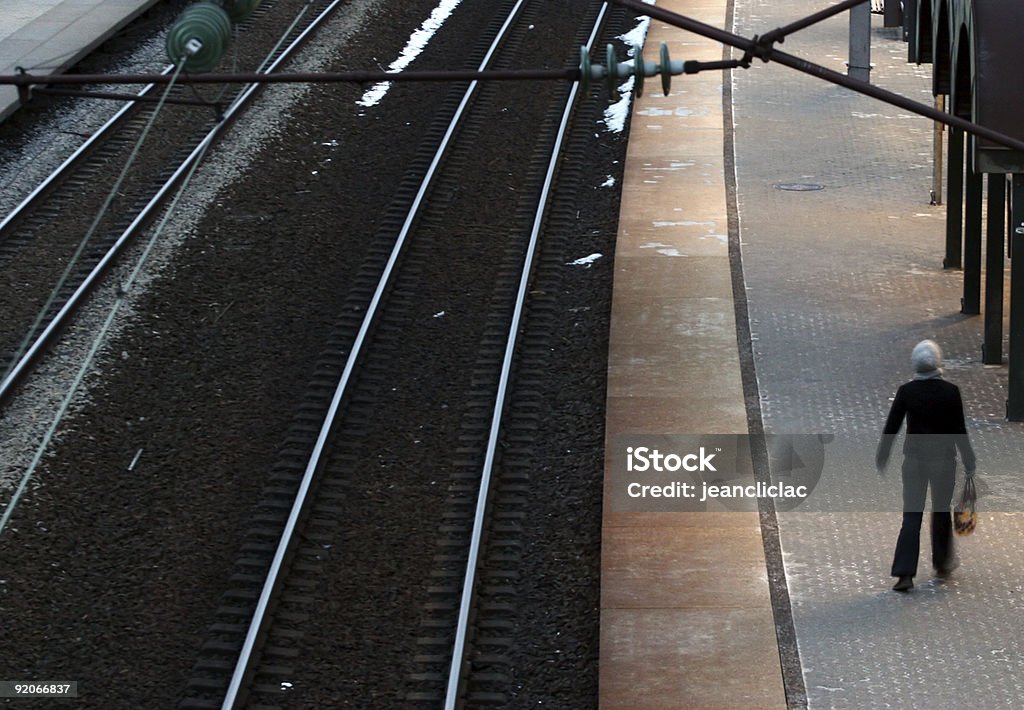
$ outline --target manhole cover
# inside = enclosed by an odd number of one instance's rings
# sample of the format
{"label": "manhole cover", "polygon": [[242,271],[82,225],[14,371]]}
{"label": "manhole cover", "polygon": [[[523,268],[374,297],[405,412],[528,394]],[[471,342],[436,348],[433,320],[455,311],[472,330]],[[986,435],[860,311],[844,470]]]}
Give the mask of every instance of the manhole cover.
{"label": "manhole cover", "polygon": [[786,191],[815,191],[824,189],[824,186],[820,184],[806,183],[781,183],[775,185],[775,188]]}

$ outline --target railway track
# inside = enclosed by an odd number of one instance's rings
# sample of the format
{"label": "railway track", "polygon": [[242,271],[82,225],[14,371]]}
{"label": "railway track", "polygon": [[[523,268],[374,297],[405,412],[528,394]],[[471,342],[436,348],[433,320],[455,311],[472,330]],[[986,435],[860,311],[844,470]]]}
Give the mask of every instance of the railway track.
{"label": "railway track", "polygon": [[[6,316],[0,330],[0,407],[4,404],[35,365],[127,247],[143,232],[173,193],[174,188],[208,146],[214,142],[258,94],[258,86],[227,86],[216,96],[209,92],[209,117],[197,121],[194,107],[168,106],[153,127],[154,139],[143,146],[117,195],[108,195],[112,185],[101,178],[124,165],[157,108],[152,102],[163,88],[150,85],[139,91],[140,100],[128,103],[0,221],[0,267],[10,287],[1,305]],[[272,72],[290,59],[303,45],[308,36],[341,5],[340,0],[320,0],[314,3],[263,2],[236,30],[236,40],[243,48],[230,61],[249,64],[261,72]],[[277,25],[282,32],[272,50],[244,45],[246,34],[261,23]],[[168,93],[170,99],[197,100],[191,88],[178,84]],[[299,9],[296,15],[284,14],[289,4]]]}
{"label": "railway track", "polygon": [[[382,224],[293,426],[238,558],[232,581],[197,663],[182,707],[357,706],[395,700],[451,707],[508,702],[512,690],[516,587],[530,482],[531,454],[544,404],[530,386],[551,350],[550,302],[543,290],[557,283],[567,239],[580,214],[573,200],[579,177],[571,165],[592,138],[597,102],[579,96],[577,86],[531,87],[469,85],[449,98],[441,114],[454,117],[434,124]],[[540,3],[507,2],[489,34],[494,40],[478,52],[480,69],[513,66],[536,49],[530,33],[545,16]],[[580,4],[559,30],[567,34],[552,57],[571,64],[579,58],[570,48],[597,42],[609,13],[604,4]],[[379,506],[399,508],[402,528],[380,530]],[[534,127],[526,142],[509,143],[507,127],[515,121]],[[359,657],[382,634],[392,641],[386,651],[375,648],[373,665]],[[381,566],[396,587],[381,590]]]}
{"label": "railway track", "polygon": [[[400,87],[380,107],[361,107],[357,92],[321,92],[265,164],[221,193],[175,259],[174,277],[152,285],[133,304],[136,324],[116,337],[85,413],[70,420],[38,478],[43,482],[0,538],[7,574],[0,618],[11,631],[11,659],[32,659],[39,674],[60,669],[90,682],[85,706],[220,707],[238,669],[236,706],[362,706],[400,702],[418,704],[512,702],[528,693],[579,698],[581,687],[595,687],[596,607],[596,549],[596,507],[576,497],[579,486],[599,487],[600,413],[603,397],[600,297],[564,303],[593,287],[590,271],[566,265],[614,236],[614,193],[594,199],[617,152],[592,140],[606,100],[578,97],[561,150],[555,147],[572,89],[566,84],[500,83],[478,86],[443,158],[434,156],[467,87]],[[545,2],[525,2],[492,64],[497,67],[576,65],[579,45],[587,42],[601,4],[574,0],[554,18]],[[494,37],[504,23],[496,8],[466,3],[424,59],[442,67],[481,65],[487,46],[470,51],[465,37]],[[279,562],[288,580],[266,596],[271,626],[251,623],[320,434],[326,435],[294,536]],[[535,566],[547,558],[583,588],[566,597],[547,593],[552,580]],[[346,392],[336,394],[362,329],[364,362],[352,365]],[[566,652],[558,669],[532,655],[555,644]],[[582,453],[539,482],[534,469],[548,470],[569,447]],[[352,48],[359,66],[382,54],[368,41]],[[547,634],[550,609],[570,620],[550,639]],[[491,458],[492,492],[481,497],[481,472]],[[461,601],[469,567],[476,571],[465,613]],[[340,420],[324,429],[324,417],[336,396]],[[470,562],[472,531],[477,524],[480,565]],[[237,661],[252,627],[251,664]],[[511,324],[519,293],[527,293],[518,327]],[[576,670],[568,687],[560,677],[566,662]],[[366,319],[377,292],[384,311]],[[564,362],[562,353],[586,353],[583,362]],[[296,407],[305,372],[315,375]],[[381,273],[392,259],[395,273],[381,285]],[[407,230],[406,245],[394,253],[396,235]],[[140,680],[131,686],[116,681],[125,673]],[[405,5],[383,18],[410,15]],[[475,517],[481,498],[490,513]],[[157,644],[143,630],[160,629]]]}

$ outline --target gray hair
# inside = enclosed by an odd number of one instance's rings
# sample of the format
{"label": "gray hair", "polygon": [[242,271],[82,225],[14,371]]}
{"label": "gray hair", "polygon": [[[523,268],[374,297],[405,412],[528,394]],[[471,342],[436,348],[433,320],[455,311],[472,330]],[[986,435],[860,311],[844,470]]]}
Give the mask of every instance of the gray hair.
{"label": "gray hair", "polygon": [[926,339],[918,343],[913,349],[911,356],[911,363],[915,373],[924,373],[939,370],[942,366],[942,352],[938,344],[931,340]]}

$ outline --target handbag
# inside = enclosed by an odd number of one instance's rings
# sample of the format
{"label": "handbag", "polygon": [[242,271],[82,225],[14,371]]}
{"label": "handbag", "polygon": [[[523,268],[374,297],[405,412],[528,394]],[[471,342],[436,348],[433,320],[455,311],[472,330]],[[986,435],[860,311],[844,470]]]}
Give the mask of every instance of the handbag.
{"label": "handbag", "polygon": [[960,536],[970,535],[976,529],[977,521],[976,505],[977,495],[973,476],[968,476],[965,480],[964,487],[959,501],[954,508],[954,529],[956,534]]}

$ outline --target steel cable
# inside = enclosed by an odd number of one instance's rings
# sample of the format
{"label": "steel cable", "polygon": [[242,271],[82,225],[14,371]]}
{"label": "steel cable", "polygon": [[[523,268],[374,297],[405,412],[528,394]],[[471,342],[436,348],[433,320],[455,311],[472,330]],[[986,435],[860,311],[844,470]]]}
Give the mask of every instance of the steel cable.
{"label": "steel cable", "polygon": [[[139,263],[127,282],[121,288],[106,320],[95,338],[85,359],[41,441],[15,492],[0,518],[0,535],[3,532],[51,442],[72,401],[94,360],[116,315],[129,287],[134,281],[155,239],[166,220],[166,216],[159,226]],[[90,226],[49,298],[19,349],[15,362],[23,355],[36,330],[56,299],[57,294],[63,286],[98,226],[108,211],[164,105],[164,101],[173,89],[176,83],[172,80],[167,86],[135,145],[99,212]],[[172,79],[177,78],[181,71],[180,64]]]}

